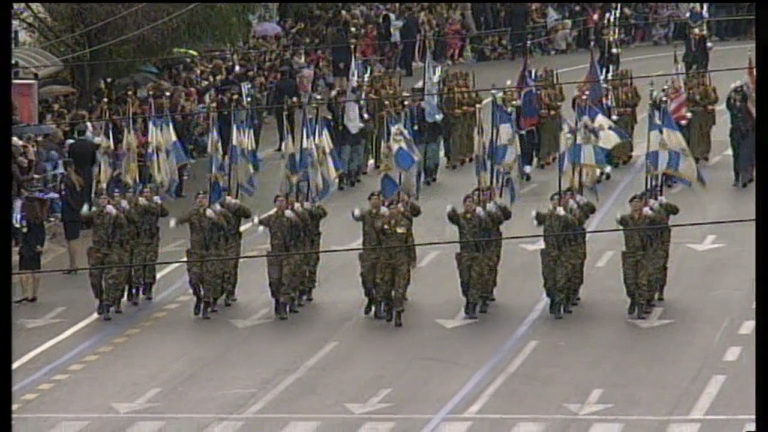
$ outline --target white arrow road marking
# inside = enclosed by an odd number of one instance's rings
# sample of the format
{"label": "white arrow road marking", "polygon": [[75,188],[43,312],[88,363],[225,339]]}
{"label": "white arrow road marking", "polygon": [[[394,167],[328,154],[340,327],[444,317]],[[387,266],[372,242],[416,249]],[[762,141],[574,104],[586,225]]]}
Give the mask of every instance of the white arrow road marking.
{"label": "white arrow road marking", "polygon": [[747,320],[743,322],[738,331],[739,336],[740,335],[750,335],[753,330],[755,326],[755,321],[753,320]]}
{"label": "white arrow road marking", "polygon": [[596,268],[604,267],[614,254],[614,251],[606,251],[601,257],[595,265]]}
{"label": "white arrow road marking", "polygon": [[597,402],[604,390],[602,389],[594,389],[583,404],[578,404],[568,403],[562,404],[568,409],[580,416],[593,413],[613,406],[612,404],[597,404]]}
{"label": "white arrow road marking", "polygon": [[372,411],[387,407],[393,405],[390,403],[379,403],[386,395],[393,390],[390,388],[385,388],[380,390],[377,394],[370,398],[369,400],[362,404],[352,403],[344,403],[345,407],[355,414],[361,414]]}
{"label": "white arrow road marking", "polygon": [[443,422],[437,427],[436,432],[464,432],[468,431],[472,424],[472,421],[453,421],[449,422]]}
{"label": "white arrow road marking", "polygon": [[88,421],[65,421],[57,424],[50,432],[78,432],[88,426],[90,422]]}
{"label": "white arrow road marking", "polygon": [[517,424],[510,432],[541,432],[545,431],[546,427],[546,423],[532,422],[522,422]]}
{"label": "white arrow road marking", "polygon": [[165,421],[141,421],[137,422],[127,429],[126,432],[157,432],[161,430],[165,427]]}
{"label": "white arrow road marking", "polygon": [[660,320],[659,318],[663,311],[663,307],[654,307],[651,313],[645,320],[631,319],[629,321],[641,328],[652,328],[667,324],[674,322],[674,320]]}
{"label": "white arrow road marking", "polygon": [[733,156],[733,152],[731,147],[728,147],[722,154],[722,155],[727,156]]}
{"label": "white arrow road marking", "polygon": [[342,246],[336,247],[336,249],[342,249],[357,248],[362,246],[362,237],[359,238],[353,242]]}
{"label": "white arrow road marking", "polygon": [[395,426],[395,422],[366,422],[357,432],[390,432]]}
{"label": "white arrow road marking", "polygon": [[713,375],[707,384],[703,392],[689,414],[689,417],[697,417],[704,416],[716,397],[727,377],[726,375]]}
{"label": "white arrow road marking", "polygon": [[332,341],[327,344],[317,353],[300,367],[297,371],[287,377],[279,384],[260,400],[255,404],[246,410],[243,414],[248,415],[254,414],[264,407],[276,397],[284,390],[306,373],[312,366],[318,362],[334,348],[340,343],[337,341]]}
{"label": "white arrow road marking", "polygon": [[153,406],[160,405],[156,403],[146,403],[154,396],[162,390],[159,388],[153,388],[133,402],[129,403],[112,403],[111,406],[121,414],[123,414],[147,408]]}
{"label": "white arrow road marking", "polygon": [[518,246],[525,249],[529,251],[533,251],[542,249],[545,247],[543,239],[539,239],[539,241],[535,243],[525,244],[519,244]]}
{"label": "white arrow road marking", "polygon": [[704,241],[700,244],[687,244],[687,246],[695,250],[700,252],[725,246],[725,244],[713,244],[713,243],[717,235],[707,235]]}
{"label": "white arrow road marking", "polygon": [[623,430],[624,424],[622,423],[594,423],[590,428],[588,432],[620,432]]}
{"label": "white arrow road marking", "polygon": [[740,346],[730,346],[726,351],[723,357],[722,361],[729,362],[736,361],[739,357],[742,351],[742,347]]}
{"label": "white arrow road marking", "polygon": [[538,184],[536,183],[531,183],[520,190],[520,194],[524,194],[538,186]]}
{"label": "white arrow road marking", "polygon": [[538,343],[538,341],[532,340],[523,349],[512,361],[503,372],[499,375],[467,410],[463,415],[473,415],[477,414],[508,377],[512,375],[529,356]]}
{"label": "white arrow road marking", "polygon": [[433,259],[438,255],[440,254],[440,251],[432,251],[426,255],[418,265],[419,268],[424,267]]}
{"label": "white arrow road marking", "polygon": [[182,246],[186,241],[187,240],[181,239],[168,245],[161,249],[160,250],[161,253],[177,250],[185,250],[186,248]]}
{"label": "white arrow road marking", "polygon": [[240,329],[251,327],[260,324],[273,321],[270,319],[261,319],[261,317],[267,314],[271,310],[268,308],[264,308],[249,318],[245,319],[233,319],[229,320],[233,325]]}
{"label": "white arrow road marking", "polygon": [[707,165],[709,166],[713,166],[714,165],[721,160],[722,156],[723,155],[717,155],[710,160]]}
{"label": "white arrow road marking", "polygon": [[215,423],[210,426],[206,428],[204,432],[235,432],[241,428],[245,423],[242,421],[222,421],[224,422]]}
{"label": "white arrow road marking", "polygon": [[667,427],[667,432],[698,432],[700,427],[700,423],[672,423]]}
{"label": "white arrow road marking", "polygon": [[448,329],[450,329],[478,322],[478,320],[469,319],[465,319],[464,309],[465,308],[461,307],[456,315],[453,319],[436,319],[435,321],[439,324]]}
{"label": "white arrow road marking", "polygon": [[742,432],[756,432],[756,423],[754,422],[750,422],[745,424],[743,429]]}
{"label": "white arrow road marking", "polygon": [[298,421],[291,421],[286,427],[281,430],[281,432],[314,432],[320,427],[320,422],[314,421],[308,421],[304,422]]}
{"label": "white arrow road marking", "polygon": [[216,394],[232,394],[251,393],[255,393],[259,391],[258,389],[236,389],[232,390],[219,392]]}
{"label": "white arrow road marking", "polygon": [[22,319],[18,321],[27,328],[34,328],[43,326],[57,322],[65,321],[62,319],[54,319],[52,318],[64,311],[67,308],[62,306],[63,307],[58,307],[46,315],[39,319]]}

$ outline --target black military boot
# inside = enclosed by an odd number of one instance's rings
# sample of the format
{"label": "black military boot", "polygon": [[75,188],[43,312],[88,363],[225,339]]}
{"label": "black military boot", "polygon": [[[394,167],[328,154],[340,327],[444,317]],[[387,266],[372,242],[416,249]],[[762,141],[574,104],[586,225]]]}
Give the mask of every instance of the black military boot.
{"label": "black military boot", "polygon": [[663,302],[664,300],[664,286],[662,286],[658,289],[657,298],[656,298],[658,302]]}
{"label": "black military boot", "polygon": [[641,320],[645,319],[645,310],[646,304],[645,306],[642,302],[638,302],[636,306],[636,319]]}
{"label": "black military boot", "polygon": [[280,307],[280,302],[279,300],[275,298],[274,301],[274,311],[275,315],[279,315]]}
{"label": "black military boot", "polygon": [[281,320],[286,320],[288,317],[288,303],[282,302],[280,302],[278,310],[278,318]]}
{"label": "black military boot", "polygon": [[563,303],[559,301],[555,303],[554,313],[555,319],[562,319],[563,317]]}
{"label": "black military boot", "polygon": [[97,315],[103,315],[104,311],[104,305],[102,301],[99,301],[97,307]]}
{"label": "black military boot", "polygon": [[296,300],[294,300],[290,303],[289,308],[289,312],[292,313],[299,313],[299,309],[296,306]]}
{"label": "black military boot", "polygon": [[486,299],[482,299],[479,308],[479,312],[484,314],[488,312],[488,304]]}
{"label": "black military boot", "polygon": [[488,299],[489,302],[495,302],[496,300],[495,296],[492,292],[490,296]]}
{"label": "black military boot", "polygon": [[372,299],[370,297],[367,301],[367,303],[364,309],[364,315],[369,315],[373,309],[374,305],[374,303]]}
{"label": "black military boot", "polygon": [[338,189],[339,191],[343,191],[344,190],[345,176],[344,174],[339,174],[338,183]]}
{"label": "black military boot", "polygon": [[103,307],[103,316],[102,314],[103,320],[108,321],[112,319],[110,315],[110,305],[106,304],[104,304]]}
{"label": "black military boot", "polygon": [[217,305],[218,303],[218,299],[220,298],[214,298],[211,303],[210,310],[211,313],[217,313],[218,311]]}
{"label": "black military boot", "polygon": [[464,311],[465,317],[468,317],[470,314],[470,304],[469,300],[466,300],[465,302]]}
{"label": "black military boot", "polygon": [[129,288],[129,294],[131,295],[132,299],[131,304],[135,306],[138,306],[139,302],[139,288],[137,287],[132,287],[134,288]]}
{"label": "black military boot", "polygon": [[394,326],[397,327],[402,327],[402,311],[397,311],[395,314],[395,321]]}
{"label": "black military boot", "polygon": [[386,322],[392,322],[394,313],[393,312],[392,306],[388,304],[385,306],[386,312]]}
{"label": "black military boot", "polygon": [[384,303],[380,301],[376,302],[375,306],[374,319],[379,320],[384,319],[385,315],[384,308]]}
{"label": "black military boot", "polygon": [[133,303],[134,299],[134,287],[129,286],[127,290],[126,300],[129,302]]}
{"label": "black military boot", "polygon": [[628,315],[632,315],[635,313],[636,307],[636,303],[634,299],[631,301],[629,306],[627,312]]}
{"label": "black military boot", "polygon": [[144,285],[144,291],[143,295],[144,295],[146,300],[151,301],[152,301],[153,297],[153,284],[151,283],[147,283],[149,284]]}
{"label": "black military boot", "polygon": [[549,307],[549,312],[552,316],[553,315],[555,314],[556,306],[556,302],[552,299],[550,297],[549,302],[550,300]]}
{"label": "black military boot", "polygon": [[469,305],[469,313],[467,316],[468,319],[478,319],[477,312],[477,310],[478,304],[474,302],[470,302]]}
{"label": "black military boot", "polygon": [[202,319],[206,319],[207,320],[211,318],[209,314],[209,313],[211,306],[211,302],[207,301],[206,300],[203,304],[202,311]]}
{"label": "black military boot", "polygon": [[201,312],[202,302],[202,297],[200,296],[196,296],[196,299],[193,311],[194,316],[199,316]]}
{"label": "black military boot", "polygon": [[300,293],[297,300],[297,306],[299,307],[303,307],[304,305],[304,301],[305,295],[304,293]]}
{"label": "black military boot", "polygon": [[312,302],[313,301],[313,297],[312,292],[313,294],[313,289],[310,289],[307,294],[305,299],[307,303],[308,302]]}
{"label": "black military boot", "polygon": [[121,303],[122,299],[119,299],[114,307],[115,307],[114,312],[118,314],[122,314],[123,312],[121,307]]}
{"label": "black military boot", "polygon": [[572,313],[571,306],[571,299],[570,295],[566,295],[563,301],[562,302],[562,308],[563,312],[567,314],[571,314]]}
{"label": "black military boot", "polygon": [[224,306],[227,307],[231,307],[232,304],[230,299],[229,295],[226,295],[224,299]]}

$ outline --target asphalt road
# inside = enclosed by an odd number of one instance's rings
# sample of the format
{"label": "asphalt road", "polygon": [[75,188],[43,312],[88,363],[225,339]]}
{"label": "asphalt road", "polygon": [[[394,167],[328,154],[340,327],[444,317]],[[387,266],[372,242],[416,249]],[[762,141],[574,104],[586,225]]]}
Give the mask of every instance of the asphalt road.
{"label": "asphalt road", "polygon": [[[462,307],[454,261],[455,245],[419,248],[402,329],[362,316],[363,301],[356,253],[330,253],[321,257],[315,301],[285,322],[273,320],[263,259],[244,260],[240,266],[239,302],[208,321],[194,319],[184,265],[171,265],[162,270],[155,301],[127,309],[109,323],[92,319],[93,305],[86,275],[43,277],[39,303],[13,306],[13,429],[21,431],[366,431],[591,431],[746,431],[755,420],[754,257],[754,223],[681,228],[673,230],[667,299],[644,324],[628,320],[620,267],[621,233],[590,234],[581,306],[560,322],[546,314],[536,240],[505,241],[495,304],[475,323],[455,318]],[[674,223],[755,217],[755,190],[732,188],[727,112],[719,105],[707,188],[675,188],[667,196],[682,208]],[[467,166],[455,172],[442,169],[437,184],[424,189],[420,200],[424,213],[415,223],[415,241],[456,240],[457,234],[445,218],[445,209],[474,186],[474,168]],[[326,204],[330,214],[323,224],[322,249],[356,246],[362,233],[349,215],[378,184],[370,173],[359,187],[334,194]],[[597,214],[589,220],[589,229],[615,228],[615,214],[626,211],[628,197],[642,188],[641,157],[615,171],[612,180],[601,183]],[[530,221],[531,210],[546,208],[548,195],[556,188],[556,170],[535,170],[512,209],[513,219],[503,226],[505,236],[541,233]],[[258,194],[243,201],[259,214],[268,210],[277,187],[280,157],[271,151],[276,134],[273,126],[266,128]],[[672,71],[671,46],[625,49],[621,64],[633,68],[635,77]],[[582,79],[588,55],[583,53],[534,59],[533,66],[560,68],[562,82]],[[516,78],[519,61],[462,66],[475,71],[479,88]],[[755,44],[719,43],[711,55],[711,69],[746,65],[746,51]],[[164,220],[161,231],[162,259],[180,259],[187,245],[188,229],[170,229]],[[722,105],[731,83],[744,77],[742,71],[712,74]],[[245,232],[244,251],[262,253],[268,236],[252,227]],[[635,78],[643,99],[639,113],[645,115],[649,80]],[[644,148],[646,117],[641,118],[635,133],[636,148]],[[189,196],[203,183],[202,163],[196,165]],[[178,215],[192,203],[190,198],[171,203],[171,215]],[[47,261],[45,268],[65,267],[64,253]]]}

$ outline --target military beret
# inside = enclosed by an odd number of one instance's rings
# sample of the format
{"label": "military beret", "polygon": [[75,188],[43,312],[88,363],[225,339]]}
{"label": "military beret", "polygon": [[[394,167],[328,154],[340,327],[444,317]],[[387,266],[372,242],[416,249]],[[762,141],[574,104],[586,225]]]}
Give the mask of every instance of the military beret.
{"label": "military beret", "polygon": [[641,194],[635,194],[630,198],[628,202],[631,203],[637,201],[642,201],[643,199],[643,195]]}
{"label": "military beret", "polygon": [[558,192],[554,192],[550,197],[550,201],[552,201],[556,200],[560,198],[560,193]]}
{"label": "military beret", "polygon": [[281,198],[286,199],[286,196],[282,194],[276,194],[273,199],[273,203],[277,201],[277,200]]}
{"label": "military beret", "polygon": [[462,202],[471,201],[473,201],[474,198],[472,194],[466,194],[464,197]]}
{"label": "military beret", "polygon": [[195,198],[204,197],[202,196],[206,196],[209,194],[205,191],[201,190],[196,193]]}
{"label": "military beret", "polygon": [[368,200],[370,200],[375,197],[381,198],[381,196],[380,192],[376,191],[372,192],[371,192],[368,197]]}

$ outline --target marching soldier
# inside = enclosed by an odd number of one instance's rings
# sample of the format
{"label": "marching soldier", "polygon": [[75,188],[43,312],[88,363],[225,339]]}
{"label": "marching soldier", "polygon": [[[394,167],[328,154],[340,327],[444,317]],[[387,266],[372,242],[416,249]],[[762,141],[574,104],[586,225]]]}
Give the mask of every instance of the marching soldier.
{"label": "marching soldier", "polygon": [[389,206],[389,212],[386,216],[375,221],[374,228],[381,242],[382,247],[379,265],[378,279],[376,283],[378,307],[385,309],[387,323],[391,322],[394,314],[395,327],[401,327],[406,290],[410,280],[409,252],[409,232],[411,225],[410,221],[404,214],[403,206],[393,201]]}
{"label": "marching soldier", "polygon": [[119,295],[116,291],[113,296],[114,301],[111,304],[115,307],[114,312],[118,314],[122,314],[122,310],[121,303],[126,294],[126,290],[131,284],[131,251],[138,250],[138,242],[136,236],[137,231],[131,223],[132,213],[131,207],[128,200],[132,199],[121,189],[114,191],[115,201],[120,203],[117,209],[123,218],[123,223],[116,226],[113,234],[116,238],[118,247],[113,249],[112,256],[113,262],[118,262],[121,266],[107,271],[107,280],[112,275],[112,285],[119,286]]}
{"label": "marching soldier", "polygon": [[539,117],[540,121],[537,127],[537,131],[540,138],[540,147],[538,157],[538,168],[542,169],[546,166],[551,165],[556,160],[559,150],[561,126],[560,109],[561,104],[564,100],[562,86],[554,83],[554,71],[544,68],[537,77],[537,81],[541,86],[539,89],[539,103],[540,101]]}
{"label": "marching soldier", "polygon": [[[131,189],[127,189],[127,198],[130,208],[125,214],[128,224],[127,228],[128,232],[127,238],[129,239],[125,253],[128,258],[128,262],[133,265],[145,262],[141,260],[140,243],[140,231],[142,228],[140,225],[140,217],[138,214],[140,207],[138,199]],[[139,304],[139,300],[142,294],[143,277],[142,270],[142,266],[132,266],[128,269],[127,282],[126,280],[127,292],[126,300],[136,306]]]}
{"label": "marching soldier", "polygon": [[[111,212],[116,209],[111,205],[109,197],[105,193],[101,193],[98,198],[97,205],[89,210],[86,203],[81,212],[81,217],[84,222],[91,223],[93,228],[93,243],[87,250],[88,263],[89,267],[89,280],[94,298],[98,301],[97,314],[102,315],[104,311],[104,302],[106,298],[104,287],[104,277],[106,269],[94,267],[105,266],[105,255],[109,252],[110,242],[110,231],[113,220]],[[108,214],[107,208],[111,209]],[[112,318],[104,318],[108,320]]]}
{"label": "marching soldier", "polygon": [[706,23],[698,7],[695,4],[689,14],[688,31],[683,59],[686,74],[693,70],[704,71],[708,69],[710,45],[708,41],[708,36],[706,30]]}
{"label": "marching soldier", "polygon": [[304,226],[304,233],[306,237],[306,241],[305,250],[312,253],[305,254],[306,276],[299,293],[298,300],[298,306],[303,306],[305,300],[309,302],[313,302],[313,291],[316,287],[317,270],[319,262],[319,253],[321,236],[320,225],[321,220],[327,216],[327,210],[320,204],[311,204],[307,201],[302,204],[294,203],[295,212],[300,218]]}
{"label": "marching soldier", "polygon": [[228,195],[220,205],[226,212],[224,217],[227,224],[227,254],[234,259],[227,262],[228,270],[224,288],[225,294],[224,305],[228,308],[232,303],[237,301],[236,293],[239,271],[239,258],[233,258],[241,256],[242,246],[242,235],[240,228],[243,219],[247,219],[252,217],[251,210],[239,201]]}
{"label": "marching soldier", "polygon": [[204,254],[208,258],[213,258],[203,263],[203,270],[205,274],[205,281],[203,285],[204,300],[203,305],[203,318],[210,319],[207,310],[213,313],[218,312],[217,305],[218,301],[225,293],[232,270],[231,260],[226,259],[230,254],[228,249],[230,241],[228,232],[232,216],[217,202],[210,207],[214,213],[213,223],[207,225]]}
{"label": "marching soldier", "polygon": [[415,268],[417,262],[416,249],[414,245],[413,226],[413,219],[420,216],[422,212],[421,207],[416,203],[412,201],[407,193],[401,191],[400,196],[400,203],[403,208],[402,216],[407,218],[409,222],[408,240],[409,248],[409,262],[410,268]]}
{"label": "marching soldier", "polygon": [[615,116],[615,124],[629,136],[628,146],[623,143],[614,147],[614,152],[613,156],[614,166],[625,165],[631,161],[634,149],[633,144],[634,129],[637,123],[637,107],[641,99],[637,88],[633,83],[630,70],[623,70],[618,73],[619,77],[619,81],[614,81],[615,87],[612,83],[613,100]]}
{"label": "marching soldier", "polygon": [[271,294],[275,302],[275,314],[282,320],[287,319],[289,308],[292,313],[299,312],[295,307],[295,301],[293,289],[297,285],[291,267],[297,263],[296,255],[280,255],[295,251],[295,232],[299,231],[299,220],[295,213],[289,209],[287,198],[279,193],[274,199],[275,209],[258,219],[258,223],[268,229],[270,234],[270,251],[267,257],[267,266],[269,283]]}
{"label": "marching soldier", "polygon": [[652,291],[652,298],[660,302],[664,302],[664,291],[667,280],[668,265],[671,241],[671,229],[669,226],[670,217],[679,214],[679,207],[672,203],[668,202],[663,195],[658,197],[658,200],[648,200],[653,212],[661,219],[656,222],[662,225],[660,232],[655,233],[658,237],[658,247],[653,248],[651,252],[653,256],[654,268],[651,275]]}
{"label": "marching soldier", "polygon": [[653,214],[652,210],[644,205],[644,194],[636,194],[629,199],[630,214],[618,215],[617,222],[624,229],[625,251],[622,251],[622,263],[623,277],[626,293],[630,301],[627,313],[631,315],[636,313],[638,319],[645,319],[645,314],[651,311],[648,303],[651,299],[652,294],[648,285],[649,277],[650,248],[648,233],[644,232]]}
{"label": "marching soldier", "polygon": [[733,155],[733,169],[734,179],[733,186],[744,188],[754,180],[755,144],[755,115],[748,106],[749,96],[743,84],[738,83],[732,89],[728,96],[726,107],[730,114],[730,129],[729,133],[730,143]]}
{"label": "marching soldier", "polygon": [[689,139],[688,144],[696,163],[709,161],[709,156],[711,149],[711,132],[712,128],[715,124],[715,106],[719,99],[715,87],[706,82],[706,78],[704,74],[700,73],[693,79],[696,83],[689,95],[688,106],[692,116],[689,122]]}
{"label": "marching soldier", "polygon": [[464,312],[467,319],[477,319],[477,308],[483,293],[483,286],[486,282],[484,273],[488,269],[483,265],[488,262],[482,259],[488,245],[483,240],[489,225],[488,217],[481,207],[475,205],[474,198],[471,194],[466,194],[463,200],[463,210],[460,214],[452,205],[447,208],[447,217],[450,223],[456,226],[459,232],[460,250],[456,255],[456,259],[461,291],[465,299],[465,305]]}
{"label": "marching soldier", "polygon": [[563,207],[563,201],[559,193],[555,192],[550,197],[551,208],[545,212],[533,211],[534,225],[543,226],[544,241],[545,247],[541,250],[542,270],[545,291],[550,301],[549,311],[558,319],[562,319],[562,313],[570,309],[566,301],[568,285],[568,275],[571,270],[570,262],[567,255],[569,246],[564,233],[573,232],[578,224],[575,218],[567,213]]}
{"label": "marching soldier", "polygon": [[[148,186],[144,186],[141,196],[136,201],[130,214],[130,218],[136,230],[136,246],[134,250],[134,263],[150,263],[144,266],[133,267],[133,288],[141,287],[141,293],[146,299],[151,301],[153,297],[153,287],[156,281],[156,268],[155,264],[159,255],[159,231],[158,222],[160,217],[167,217],[169,213],[159,196],[153,196],[152,189]],[[137,288],[132,298],[134,305],[138,303],[139,292]]]}
{"label": "marching soldier", "polygon": [[[364,249],[359,254],[359,258],[361,270],[361,280],[364,292],[367,299],[367,303],[364,310],[364,314],[368,315],[376,305],[376,283],[378,279],[378,269],[377,264],[381,257],[382,250],[379,248],[381,243],[375,228],[376,222],[388,215],[388,210],[383,206],[379,192],[371,192],[368,197],[369,209],[362,210],[355,208],[352,213],[352,216],[355,221],[362,223],[362,245]],[[375,319],[383,319],[377,308]]]}
{"label": "marching soldier", "polygon": [[480,305],[480,313],[487,313],[487,301],[493,302],[495,299],[494,291],[497,285],[498,271],[501,256],[502,244],[502,232],[500,226],[511,218],[511,212],[507,206],[500,202],[493,201],[493,190],[489,185],[482,188],[477,188],[473,191],[473,195],[481,197],[478,204],[482,206],[488,217],[488,222],[486,233],[486,237],[494,240],[489,240],[485,248],[486,253],[489,264],[488,283],[488,290],[483,300]]}
{"label": "marching soldier", "polygon": [[473,162],[474,156],[474,131],[476,120],[476,105],[482,104],[482,100],[476,92],[471,91],[469,81],[469,75],[466,71],[462,76],[463,77],[460,88],[461,114],[462,129],[461,144],[463,159],[462,165],[466,162]]}
{"label": "marching soldier", "polygon": [[571,291],[569,295],[570,305],[575,307],[581,299],[579,293],[580,288],[583,284],[584,278],[584,266],[586,259],[587,248],[586,241],[586,230],[584,225],[590,216],[595,213],[596,209],[595,205],[583,196],[575,192],[574,188],[569,188],[565,190],[568,201],[568,211],[576,220],[578,225],[575,229],[577,233],[574,237],[575,241],[574,261],[575,273],[575,279],[572,279]]}
{"label": "marching soldier", "polygon": [[447,133],[446,141],[447,145],[446,151],[447,165],[450,169],[456,169],[459,163],[464,163],[461,141],[463,134],[462,113],[463,113],[460,96],[456,82],[457,75],[451,74],[446,79],[445,93],[443,97],[443,101]]}

